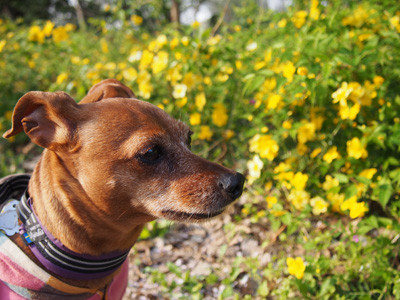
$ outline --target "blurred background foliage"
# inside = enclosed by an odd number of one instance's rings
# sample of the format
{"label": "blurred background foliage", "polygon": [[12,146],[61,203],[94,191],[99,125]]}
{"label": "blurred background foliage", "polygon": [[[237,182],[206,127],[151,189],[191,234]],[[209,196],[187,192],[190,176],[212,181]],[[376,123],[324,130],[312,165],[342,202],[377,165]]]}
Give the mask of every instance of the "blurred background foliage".
{"label": "blurred background foliage", "polygon": [[[267,230],[276,232],[280,249],[270,262],[249,264],[245,267],[257,283],[257,290],[252,297],[295,297],[337,299],[394,299],[400,297],[399,249],[400,191],[400,4],[396,1],[294,1],[270,10],[271,6],[282,2],[270,1],[77,1],[37,0],[34,5],[27,5],[22,1],[0,1],[0,28],[0,127],[2,132],[9,128],[13,107],[19,97],[31,90],[66,91],[79,101],[92,85],[105,78],[116,78],[130,87],[140,99],[149,101],[190,124],[194,131],[193,151],[205,157],[221,162],[247,174],[245,201],[236,205],[235,223],[256,224]],[[24,134],[8,141],[1,140],[0,175],[24,170],[22,162],[39,151],[30,146]],[[235,272],[220,278],[185,278],[189,283],[212,284],[235,282]],[[220,293],[220,298],[246,297],[228,288]],[[165,229],[153,224],[143,234],[144,239]],[[197,286],[190,294],[202,297],[202,287]],[[268,240],[259,240],[261,245],[270,252]],[[206,16],[201,22],[187,15]],[[228,234],[234,227],[227,225]]]}

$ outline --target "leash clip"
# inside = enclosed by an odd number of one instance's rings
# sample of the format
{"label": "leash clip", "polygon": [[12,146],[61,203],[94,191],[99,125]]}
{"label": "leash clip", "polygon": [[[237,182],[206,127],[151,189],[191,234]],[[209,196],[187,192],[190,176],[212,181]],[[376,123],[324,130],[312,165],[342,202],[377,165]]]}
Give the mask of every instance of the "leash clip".
{"label": "leash clip", "polygon": [[19,201],[14,199],[10,199],[9,201],[5,203],[0,213],[0,230],[4,232],[8,236],[12,236],[17,233],[19,232],[18,216],[17,212],[17,208]]}

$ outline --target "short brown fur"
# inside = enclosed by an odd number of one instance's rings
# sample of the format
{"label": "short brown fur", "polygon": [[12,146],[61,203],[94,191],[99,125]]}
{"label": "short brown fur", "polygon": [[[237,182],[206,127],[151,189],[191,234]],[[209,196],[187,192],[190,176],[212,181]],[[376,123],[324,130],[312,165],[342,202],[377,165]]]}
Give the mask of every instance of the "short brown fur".
{"label": "short brown fur", "polygon": [[[238,173],[194,155],[189,148],[190,129],[185,124],[172,118],[166,113],[152,104],[135,99],[132,91],[116,80],[108,79],[94,86],[83,100],[78,104],[66,93],[29,92],[20,99],[14,110],[12,128],[3,135],[7,138],[23,131],[38,145],[46,148],[32,175],[29,185],[29,193],[33,200],[33,207],[42,224],[59,240],[72,251],[93,255],[98,255],[132,248],[145,223],[158,218],[164,218],[180,221],[199,221],[219,214],[242,193],[243,179],[239,178],[236,187],[220,178],[239,176]],[[67,280],[83,287],[101,288],[111,280],[112,276],[97,280],[81,281]],[[149,160],[157,149],[160,156],[156,163]],[[12,237],[23,247],[18,236]],[[234,193],[227,188],[241,189]],[[25,250],[34,259],[32,254],[25,246]]]}

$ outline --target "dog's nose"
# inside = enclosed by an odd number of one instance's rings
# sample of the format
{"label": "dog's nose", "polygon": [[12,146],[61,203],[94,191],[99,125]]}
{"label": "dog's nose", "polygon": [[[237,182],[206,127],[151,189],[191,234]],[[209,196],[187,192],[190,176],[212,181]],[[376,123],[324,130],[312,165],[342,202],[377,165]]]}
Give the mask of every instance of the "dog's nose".
{"label": "dog's nose", "polygon": [[222,175],[219,181],[219,186],[234,200],[241,196],[245,179],[243,175],[242,174],[237,172],[238,173],[232,174],[230,173]]}

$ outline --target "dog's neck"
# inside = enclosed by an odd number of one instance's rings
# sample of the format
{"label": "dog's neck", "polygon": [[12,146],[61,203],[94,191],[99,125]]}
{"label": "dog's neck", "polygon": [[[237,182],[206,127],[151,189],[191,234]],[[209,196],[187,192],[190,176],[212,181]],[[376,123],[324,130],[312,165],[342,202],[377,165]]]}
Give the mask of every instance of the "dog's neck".
{"label": "dog's neck", "polygon": [[105,277],[112,274],[119,269],[126,259],[129,251],[118,252],[100,256],[92,256],[85,254],[76,253],[65,247],[58,239],[54,238],[50,232],[41,224],[32,208],[32,199],[24,192],[17,209],[19,218],[22,223],[20,229],[20,233],[26,244],[28,244],[31,251],[45,268],[49,271],[61,277],[83,280],[91,280]]}
{"label": "dog's neck", "polygon": [[38,218],[51,234],[70,250],[79,253],[93,255],[102,255],[113,252],[128,250],[134,245],[144,225],[148,220],[139,215],[135,222],[135,216],[129,216],[133,221],[127,223],[125,219],[115,220],[98,206],[95,201],[89,197],[76,177],[75,170],[55,152],[45,150],[32,175],[29,185],[29,193],[33,200],[33,208]]}

